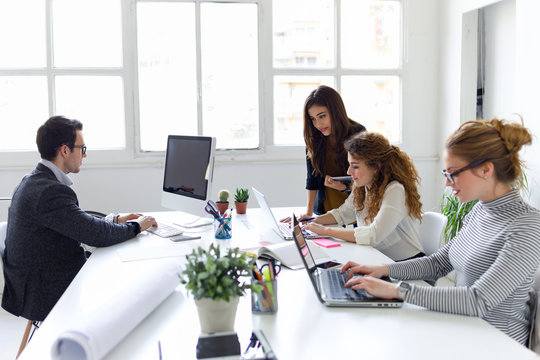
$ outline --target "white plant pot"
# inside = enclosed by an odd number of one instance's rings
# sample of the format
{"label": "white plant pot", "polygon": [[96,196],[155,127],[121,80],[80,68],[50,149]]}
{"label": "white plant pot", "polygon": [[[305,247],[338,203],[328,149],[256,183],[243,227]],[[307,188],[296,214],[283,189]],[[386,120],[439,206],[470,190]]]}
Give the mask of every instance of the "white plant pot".
{"label": "white plant pot", "polygon": [[205,298],[195,301],[197,308],[202,333],[210,333],[234,331],[234,327],[236,312],[239,300],[239,297],[233,297],[228,303],[222,300],[216,301],[209,298]]}

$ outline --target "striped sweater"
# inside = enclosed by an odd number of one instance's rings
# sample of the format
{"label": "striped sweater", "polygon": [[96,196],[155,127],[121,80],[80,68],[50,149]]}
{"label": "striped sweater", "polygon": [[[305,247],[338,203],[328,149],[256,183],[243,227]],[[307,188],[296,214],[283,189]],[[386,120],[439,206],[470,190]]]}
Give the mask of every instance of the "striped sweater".
{"label": "striped sweater", "polygon": [[478,202],[464,220],[464,226],[455,238],[433,255],[426,257],[389,265],[389,276],[398,279],[437,279],[456,269],[457,276],[456,287],[425,287],[412,285],[405,301],[432,310],[456,314],[480,317],[521,343],[526,344],[528,338],[531,316],[527,303],[534,275],[540,264],[540,212],[523,201],[516,190],[489,202]]}

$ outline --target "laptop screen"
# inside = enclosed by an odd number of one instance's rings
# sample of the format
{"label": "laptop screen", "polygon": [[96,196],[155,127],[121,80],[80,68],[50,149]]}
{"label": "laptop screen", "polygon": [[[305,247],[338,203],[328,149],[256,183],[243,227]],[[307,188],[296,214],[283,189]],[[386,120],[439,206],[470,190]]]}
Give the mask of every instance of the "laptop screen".
{"label": "laptop screen", "polygon": [[293,223],[294,221],[293,236],[299,249],[305,265],[309,270],[313,270],[316,268],[316,264],[310,250],[302,231],[297,220],[295,215],[293,213]]}

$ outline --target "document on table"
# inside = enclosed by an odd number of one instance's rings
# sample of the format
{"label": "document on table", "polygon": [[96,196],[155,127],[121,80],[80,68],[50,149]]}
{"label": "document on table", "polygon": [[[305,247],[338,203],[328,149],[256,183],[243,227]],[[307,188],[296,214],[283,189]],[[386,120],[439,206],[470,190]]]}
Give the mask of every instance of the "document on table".
{"label": "document on table", "polygon": [[171,242],[170,244],[153,246],[137,246],[121,248],[116,251],[120,258],[123,262],[134,261],[172,257],[182,257],[190,253],[193,248],[193,244],[183,243],[177,243]]}

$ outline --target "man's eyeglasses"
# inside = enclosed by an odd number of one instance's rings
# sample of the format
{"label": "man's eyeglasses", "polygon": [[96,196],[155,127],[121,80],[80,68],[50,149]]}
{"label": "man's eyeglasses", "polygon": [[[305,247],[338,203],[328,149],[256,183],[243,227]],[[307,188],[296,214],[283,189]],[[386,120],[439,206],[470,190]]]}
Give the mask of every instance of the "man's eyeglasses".
{"label": "man's eyeglasses", "polygon": [[467,170],[470,169],[474,168],[491,159],[487,158],[484,158],[486,159],[481,159],[471,163],[451,173],[445,170],[442,170],[441,173],[448,179],[451,184],[455,184],[454,179],[454,177]]}
{"label": "man's eyeglasses", "polygon": [[83,155],[87,154],[86,153],[87,147],[84,145],[73,145],[73,148],[80,148],[82,152]]}

